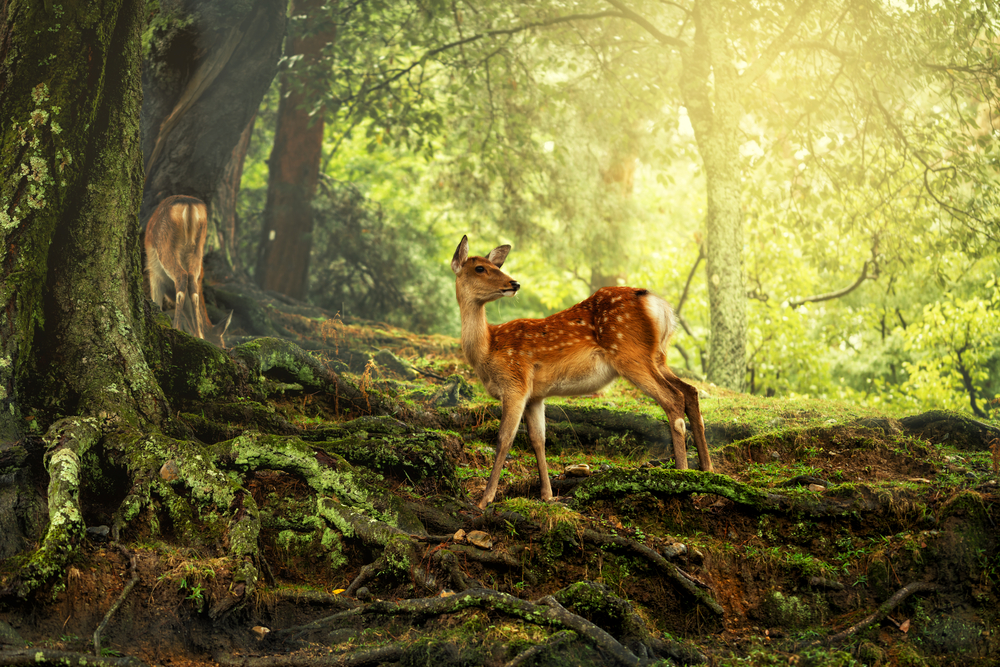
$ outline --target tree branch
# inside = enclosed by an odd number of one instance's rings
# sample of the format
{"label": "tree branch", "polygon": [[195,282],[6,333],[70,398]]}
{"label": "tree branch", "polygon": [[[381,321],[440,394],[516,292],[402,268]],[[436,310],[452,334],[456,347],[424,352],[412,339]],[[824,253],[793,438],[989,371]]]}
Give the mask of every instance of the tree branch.
{"label": "tree branch", "polygon": [[787,45],[815,4],[817,0],[804,0],[792,15],[782,32],[766,47],[760,57],[748,66],[741,77],[742,87],[746,88],[758,78],[773,64],[782,51],[787,50]]}
{"label": "tree branch", "polygon": [[[844,296],[858,288],[867,279],[877,279],[879,275],[879,270],[877,262],[873,253],[873,258],[865,261],[861,273],[854,283],[844,288],[823,294],[795,299],[790,299],[788,302],[789,306],[794,309],[808,303],[820,302],[835,299]],[[873,267],[873,271],[869,273],[869,267]]]}
{"label": "tree branch", "polygon": [[683,40],[667,35],[654,26],[649,20],[627,7],[624,3],[619,0],[605,0],[622,13],[616,15],[629,20],[643,28],[661,44],[679,49],[685,48],[688,45]]}
{"label": "tree branch", "polygon": [[364,91],[359,91],[359,94],[367,94],[385,88],[406,75],[429,59],[443,52],[489,37],[514,35],[528,30],[584,20],[593,20],[605,18],[630,18],[622,13],[610,11],[602,11],[585,14],[572,14],[529,23],[509,28],[489,30],[460,39],[429,50],[407,67],[397,70],[390,76]]}
{"label": "tree branch", "polygon": [[[688,295],[690,286],[696,271],[701,262],[705,257],[705,250],[704,241],[699,244],[699,254],[690,270],[680,297],[674,307],[674,314],[679,320],[681,309]],[[690,331],[685,327],[690,335]]]}

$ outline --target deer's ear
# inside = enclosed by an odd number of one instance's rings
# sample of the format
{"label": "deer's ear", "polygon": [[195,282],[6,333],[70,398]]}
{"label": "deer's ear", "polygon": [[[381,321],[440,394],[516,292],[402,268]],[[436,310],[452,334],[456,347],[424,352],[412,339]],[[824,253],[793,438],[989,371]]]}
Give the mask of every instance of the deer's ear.
{"label": "deer's ear", "polygon": [[468,251],[469,253],[467,235],[464,235],[456,250],[451,262],[451,267],[454,273],[458,274],[468,257]]}
{"label": "deer's ear", "polygon": [[511,249],[511,245],[504,245],[493,249],[486,258],[498,268],[501,268],[507,256]]}

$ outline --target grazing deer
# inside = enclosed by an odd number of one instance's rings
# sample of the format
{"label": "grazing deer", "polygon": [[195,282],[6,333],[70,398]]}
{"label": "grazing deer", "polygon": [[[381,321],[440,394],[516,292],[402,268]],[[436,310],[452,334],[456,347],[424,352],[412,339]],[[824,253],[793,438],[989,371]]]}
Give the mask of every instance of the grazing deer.
{"label": "grazing deer", "polygon": [[502,402],[499,444],[489,481],[479,505],[482,509],[495,498],[502,469],[523,413],[526,417],[527,433],[537,460],[543,501],[553,499],[545,456],[544,398],[551,396],[574,396],[596,392],[621,375],[657,401],[669,418],[676,468],[687,469],[684,414],[690,421],[702,471],[713,472],[696,388],[680,380],[666,365],[666,348],[674,326],[673,311],[666,301],[646,290],[628,287],[604,287],[576,306],[542,319],[519,319],[499,325],[488,325],[485,309],[487,303],[516,293],[521,285],[500,270],[512,246],[497,246],[487,257],[469,256],[467,235],[463,237],[452,259],[461,318],[461,339],[463,351],[490,395]]}
{"label": "grazing deer", "polygon": [[157,207],[148,221],[145,233],[145,247],[151,298],[156,305],[162,308],[168,282],[172,282],[175,289],[175,306],[173,326],[224,348],[223,335],[231,322],[232,312],[220,324],[212,325],[209,319],[202,292],[204,246],[207,233],[207,214],[205,204],[195,197],[176,195],[164,199]]}

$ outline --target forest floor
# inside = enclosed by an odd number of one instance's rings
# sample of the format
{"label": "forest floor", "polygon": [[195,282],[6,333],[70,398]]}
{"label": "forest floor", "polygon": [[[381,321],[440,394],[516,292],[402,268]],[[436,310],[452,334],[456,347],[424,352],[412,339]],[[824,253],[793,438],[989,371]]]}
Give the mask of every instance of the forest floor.
{"label": "forest floor", "polygon": [[[232,613],[215,613],[232,590],[224,547],[191,548],[172,538],[169,526],[137,531],[118,545],[93,534],[43,605],[0,613],[5,664],[27,664],[35,651],[72,656],[94,651],[96,630],[102,659],[120,665],[133,658],[150,665],[470,664],[495,665],[706,663],[717,665],[992,665],[1000,661],[1000,535],[997,531],[1000,428],[952,413],[936,412],[899,419],[836,401],[750,397],[697,382],[716,474],[675,471],[666,454],[669,429],[654,402],[620,380],[599,395],[548,402],[548,461],[559,503],[540,503],[534,456],[521,433],[516,442],[496,501],[485,513],[474,507],[492,463],[500,407],[477,386],[454,338],[417,336],[382,325],[338,322],[284,309],[281,330],[370,394],[383,396],[395,407],[392,416],[363,417],[366,439],[408,432],[430,433],[442,471],[420,479],[409,469],[344,457],[410,507],[419,520],[405,530],[423,552],[400,565],[365,541],[345,537],[335,560],[319,537],[298,548],[285,523],[262,519],[259,540],[261,581],[252,599]],[[272,401],[273,412],[304,438],[344,422],[320,396],[290,386]],[[247,485],[261,510],[315,502],[306,483],[283,471],[257,470]]]}

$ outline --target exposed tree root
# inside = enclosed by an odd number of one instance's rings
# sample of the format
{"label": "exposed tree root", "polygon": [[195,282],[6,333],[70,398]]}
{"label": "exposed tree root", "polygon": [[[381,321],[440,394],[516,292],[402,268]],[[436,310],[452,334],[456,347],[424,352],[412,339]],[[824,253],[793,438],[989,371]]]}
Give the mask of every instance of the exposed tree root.
{"label": "exposed tree root", "polygon": [[125,585],[122,592],[108,610],[93,635],[94,655],[101,656],[101,636],[110,620],[138,582],[140,578],[138,573],[137,564],[137,559],[135,553],[129,551],[118,543],[117,547],[122,554],[129,562],[129,572],[132,574],[129,580]]}
{"label": "exposed tree root", "polygon": [[593,475],[578,487],[574,495],[577,502],[585,504],[595,498],[613,498],[640,493],[648,493],[658,496],[671,496],[697,493],[716,495],[757,511],[787,513],[800,513],[812,516],[840,516],[864,513],[890,512],[898,517],[921,509],[909,501],[905,491],[895,495],[860,485],[835,487],[822,493],[787,495],[772,493],[720,474],[696,471],[655,468],[617,469]]}
{"label": "exposed tree root", "polygon": [[304,655],[298,656],[290,656],[284,655],[276,656],[239,658],[220,653],[213,654],[213,660],[223,667],[364,667],[368,665],[396,664],[405,654],[407,648],[401,644],[395,644],[365,651],[360,651],[341,656],[333,656],[326,654],[315,656]]}
{"label": "exposed tree root", "polygon": [[385,568],[386,562],[383,556],[372,562],[361,567],[359,573],[351,582],[345,591],[345,594],[350,597],[355,597],[359,588],[376,576]]}
{"label": "exposed tree root", "polygon": [[519,667],[522,665],[529,664],[536,657],[548,651],[556,650],[563,644],[576,638],[576,633],[570,630],[562,630],[552,635],[545,641],[533,646],[506,663],[504,667]]}
{"label": "exposed tree root", "polygon": [[79,501],[81,460],[103,434],[93,418],[69,417],[56,422],[50,427],[44,439],[47,446],[45,457],[49,474],[48,495],[48,529],[40,547],[18,574],[14,589],[19,597],[24,597],[45,584],[62,571],[72,555],[75,547],[83,538],[86,529]]}
{"label": "exposed tree root", "polygon": [[[515,617],[532,624],[561,627],[574,633],[597,647],[617,664],[635,665],[640,663],[640,657],[605,629],[566,608],[563,603],[580,603],[589,609],[614,620],[618,631],[632,647],[640,652],[643,658],[666,655],[669,651],[692,658],[692,652],[653,638],[644,623],[627,602],[608,594],[602,586],[588,582],[582,582],[551,596],[546,596],[534,603],[488,589],[471,589],[451,596],[413,599],[398,602],[376,601],[314,621],[304,626],[276,631],[268,639],[296,641],[309,633],[344,624],[361,623],[368,627],[381,616],[409,616],[414,624],[445,614],[452,614],[470,608],[485,609]],[[570,635],[562,635],[564,641]]]}
{"label": "exposed tree root", "polygon": [[144,667],[146,663],[131,657],[114,658],[114,657],[95,656],[91,654],[47,649],[30,648],[14,650],[0,650],[0,664],[13,667],[23,666],[38,667]]}
{"label": "exposed tree root", "polygon": [[825,639],[796,645],[794,650],[799,651],[812,646],[837,644],[864,630],[887,617],[891,612],[911,595],[918,592],[933,591],[941,590],[938,585],[930,582],[916,581],[905,586],[890,597],[886,602],[879,606],[878,610],[858,623],[837,634]]}
{"label": "exposed tree root", "polygon": [[706,663],[706,658],[696,650],[684,644],[663,640],[653,636],[644,620],[629,601],[614,595],[602,584],[590,581],[580,581],[561,590],[551,596],[564,606],[586,610],[599,614],[605,621],[607,630],[635,655],[642,659],[653,658],[657,656],[668,656],[686,664]]}
{"label": "exposed tree root", "polygon": [[639,658],[604,630],[580,616],[568,611],[552,596],[545,596],[539,600],[537,604],[547,606],[550,611],[546,615],[550,621],[555,621],[589,640],[609,654],[618,663],[625,665],[634,665],[639,664]]}
{"label": "exposed tree root", "polygon": [[325,392],[333,396],[335,405],[344,407],[359,414],[385,414],[389,411],[379,394],[366,392],[342,379],[319,360],[294,343],[276,338],[259,338],[235,347],[230,354],[245,364],[256,376],[269,375],[280,381],[297,383],[308,390]]}
{"label": "exposed tree root", "polygon": [[627,548],[647,559],[666,576],[671,579],[682,589],[718,616],[723,616],[724,612],[720,604],[698,586],[709,587],[685,573],[654,550],[633,540],[619,536],[613,536],[588,529],[583,532],[583,539],[599,545],[613,545]]}

